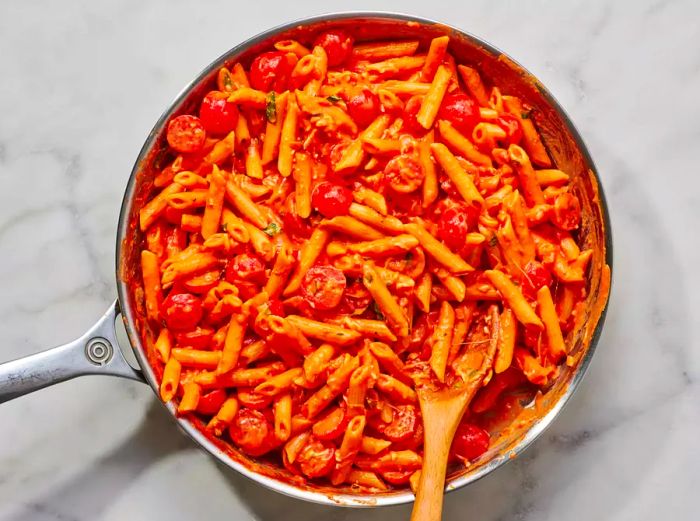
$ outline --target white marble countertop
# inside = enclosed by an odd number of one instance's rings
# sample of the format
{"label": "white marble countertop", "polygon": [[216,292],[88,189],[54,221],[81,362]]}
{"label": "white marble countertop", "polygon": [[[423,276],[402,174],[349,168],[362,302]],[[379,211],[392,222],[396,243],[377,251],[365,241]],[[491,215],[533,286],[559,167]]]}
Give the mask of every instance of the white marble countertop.
{"label": "white marble countertop", "polygon": [[[196,2],[28,2],[5,0],[0,4],[0,332],[3,346],[0,359],[9,360],[73,338],[84,331],[114,299],[114,233],[123,190],[139,147],[159,114],[201,68],[231,46],[268,27],[323,10],[370,8],[403,11],[446,21],[473,32],[505,50],[536,74],[568,110],[593,152],[609,200],[615,243],[613,300],[598,351],[580,389],[555,423],[522,457],[446,499],[445,520],[617,520],[698,519],[696,500],[700,484],[700,364],[699,277],[700,179],[698,168],[700,65],[700,8],[692,1],[591,2],[420,2],[415,0],[362,2],[267,1],[261,10],[234,1]],[[306,504],[265,490],[215,463],[178,432],[146,385],[111,378],[85,377],[0,405],[0,520],[43,520],[249,519],[407,520],[410,506],[359,511]]]}

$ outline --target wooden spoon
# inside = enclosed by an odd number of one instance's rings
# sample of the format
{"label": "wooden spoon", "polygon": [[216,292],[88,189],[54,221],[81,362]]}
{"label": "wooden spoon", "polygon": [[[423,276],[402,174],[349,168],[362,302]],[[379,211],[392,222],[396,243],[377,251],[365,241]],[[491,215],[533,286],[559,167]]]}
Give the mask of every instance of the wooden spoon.
{"label": "wooden spoon", "polygon": [[464,413],[476,392],[480,388],[487,373],[491,370],[498,340],[498,312],[492,312],[492,331],[490,345],[479,369],[470,373],[466,378],[457,378],[457,383],[449,387],[440,387],[432,383],[417,383],[417,392],[424,425],[424,450],[422,470],[410,521],[439,521],[441,517],[448,457],[454,435]]}

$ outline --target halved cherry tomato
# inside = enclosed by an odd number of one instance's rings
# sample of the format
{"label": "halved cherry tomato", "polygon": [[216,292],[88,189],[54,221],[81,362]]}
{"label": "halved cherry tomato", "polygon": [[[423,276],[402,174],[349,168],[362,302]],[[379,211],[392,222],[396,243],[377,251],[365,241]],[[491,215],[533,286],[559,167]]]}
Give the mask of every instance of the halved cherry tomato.
{"label": "halved cherry tomato", "polygon": [[227,398],[227,392],[223,389],[216,389],[202,395],[197,405],[197,412],[206,415],[215,415],[219,410]]}
{"label": "halved cherry tomato", "polygon": [[446,94],[438,112],[438,118],[447,120],[459,131],[470,136],[473,128],[479,121],[480,115],[478,104],[470,97],[462,92]]}
{"label": "halved cherry tomato", "polygon": [[315,40],[314,45],[321,46],[326,52],[329,66],[334,67],[343,63],[352,55],[353,38],[343,31],[339,30],[330,30],[319,35]]}
{"label": "halved cherry tomato", "polygon": [[429,312],[426,314],[421,314],[411,330],[411,334],[409,347],[411,351],[421,351],[421,359],[427,359],[430,357],[431,351],[430,345],[426,341],[433,332],[434,328],[439,316],[439,312],[435,310]]}
{"label": "halved cherry tomato", "polygon": [[334,447],[331,443],[322,441],[312,436],[297,457],[297,462],[303,474],[310,478],[318,478],[329,474],[335,466],[335,451]]}
{"label": "halved cherry tomato", "polygon": [[348,314],[358,314],[363,312],[373,300],[363,283],[356,281],[346,287],[340,307],[340,311]]}
{"label": "halved cherry tomato", "polygon": [[312,308],[320,310],[327,310],[335,308],[341,302],[346,286],[346,278],[342,271],[330,265],[321,265],[310,268],[304,278],[304,282],[302,285],[302,293]]}
{"label": "halved cherry tomato", "polygon": [[496,120],[496,124],[502,128],[506,133],[506,142],[509,144],[518,144],[522,138],[522,129],[519,120],[511,114],[507,113],[502,113]]}
{"label": "halved cherry tomato", "polygon": [[250,409],[260,410],[268,406],[272,402],[273,397],[257,393],[252,388],[244,387],[239,387],[237,394],[237,399],[241,405]]}
{"label": "halved cherry tomato", "polygon": [[468,423],[460,423],[457,429],[452,445],[452,452],[456,455],[467,460],[472,461],[488,450],[490,439],[488,432],[478,426]]}
{"label": "halved cherry tomato", "polygon": [[196,152],[202,149],[205,143],[206,137],[206,131],[201,121],[198,117],[190,115],[181,115],[171,120],[168,124],[166,138],[169,145],[175,150],[182,153],[189,153]]}
{"label": "halved cherry tomato", "polygon": [[163,302],[161,310],[161,314],[169,329],[173,331],[185,331],[194,329],[202,317],[203,313],[201,300],[195,296],[189,293],[175,293],[171,292]]}
{"label": "halved cherry tomato", "polygon": [[496,402],[503,392],[512,389],[525,382],[526,380],[522,372],[512,366],[502,373],[495,375],[489,383],[489,384],[479,390],[476,395],[470,406],[470,410],[477,414],[490,409]]}
{"label": "halved cherry tomato", "polygon": [[415,471],[415,469],[408,470],[396,470],[386,471],[380,472],[383,479],[389,483],[396,486],[403,485],[409,482],[410,477]]}
{"label": "halved cherry tomato", "polygon": [[380,112],[380,101],[377,95],[365,87],[360,93],[351,97],[346,102],[348,113],[360,128],[365,128],[377,118]]}
{"label": "halved cherry tomato", "polygon": [[579,200],[576,196],[568,192],[564,192],[557,196],[554,203],[554,211],[552,217],[552,222],[559,228],[565,230],[575,230],[579,225],[581,217],[581,208]]}
{"label": "halved cherry tomato", "polygon": [[419,124],[416,118],[422,104],[423,96],[415,95],[409,99],[405,105],[404,110],[403,123],[402,130],[414,135],[420,135],[424,134],[428,131]]}
{"label": "halved cherry tomato", "polygon": [[235,129],[239,115],[237,106],[233,103],[227,102],[228,94],[216,91],[212,91],[205,96],[200,107],[199,117],[206,131],[215,134],[225,134]]}
{"label": "halved cherry tomato", "polygon": [[531,299],[535,299],[537,291],[543,286],[549,286],[552,281],[551,273],[543,264],[535,260],[531,260],[524,266],[521,281],[521,289],[524,295]]}
{"label": "halved cherry tomato", "polygon": [[182,217],[184,210],[174,208],[170,206],[167,206],[163,214],[166,221],[179,227],[181,225]]}
{"label": "halved cherry tomato", "polygon": [[403,441],[392,444],[392,450],[416,450],[423,444],[424,438],[424,433],[423,422],[420,413],[418,413],[415,432],[412,436]]}
{"label": "halved cherry tomato", "polygon": [[438,236],[449,248],[455,251],[461,250],[465,244],[467,234],[469,229],[468,220],[468,215],[465,209],[460,205],[454,205],[444,210],[441,215],[438,224]]}
{"label": "halved cherry tomato", "polygon": [[265,268],[260,259],[248,254],[244,253],[238,255],[228,262],[226,269],[225,277],[228,282],[234,283],[238,281],[245,281],[257,284],[264,284],[266,281],[265,272]]}
{"label": "halved cherry tomato", "polygon": [[409,439],[415,432],[418,418],[416,408],[411,405],[399,405],[394,408],[392,422],[384,426],[381,431],[387,439],[393,442],[400,442]]}
{"label": "halved cherry tomato", "polygon": [[341,215],[346,215],[352,202],[352,192],[348,189],[340,185],[329,182],[322,182],[316,186],[312,194],[311,202],[313,207],[324,216],[330,218]]}
{"label": "halved cherry tomato", "polygon": [[406,154],[394,156],[387,164],[384,170],[384,176],[389,186],[395,191],[401,193],[410,193],[415,191],[422,185],[424,174],[422,169],[417,161],[413,156]]}
{"label": "halved cherry tomato", "polygon": [[239,297],[244,301],[249,299],[259,294],[260,290],[259,285],[254,283],[240,280],[234,282],[239,291]]}
{"label": "halved cherry tomato", "polygon": [[349,419],[343,407],[339,406],[334,409],[324,417],[315,423],[312,428],[313,435],[322,440],[332,440],[339,437],[345,432]]}
{"label": "halved cherry tomato", "polygon": [[219,282],[221,274],[220,271],[210,271],[190,278],[184,281],[183,282],[184,287],[189,291],[196,294],[205,294]]}
{"label": "halved cherry tomato", "polygon": [[213,329],[198,327],[191,331],[176,333],[175,336],[176,342],[179,347],[189,347],[200,350],[209,348],[214,334]]}
{"label": "halved cherry tomato", "polygon": [[273,430],[271,422],[259,411],[246,408],[241,408],[237,413],[232,422],[229,428],[229,434],[234,443],[238,446],[246,453],[252,456],[258,456],[263,454],[272,448],[270,441],[273,435]]}
{"label": "halved cherry tomato", "polygon": [[273,90],[276,92],[281,92],[285,90],[287,86],[290,73],[292,69],[292,65],[285,53],[278,51],[272,51],[263,53],[257,56],[252,63],[250,69],[250,84],[255,89],[267,92]]}
{"label": "halved cherry tomato", "polygon": [[268,301],[268,306],[269,310],[272,315],[281,316],[285,316],[283,303],[279,299],[273,298]]}

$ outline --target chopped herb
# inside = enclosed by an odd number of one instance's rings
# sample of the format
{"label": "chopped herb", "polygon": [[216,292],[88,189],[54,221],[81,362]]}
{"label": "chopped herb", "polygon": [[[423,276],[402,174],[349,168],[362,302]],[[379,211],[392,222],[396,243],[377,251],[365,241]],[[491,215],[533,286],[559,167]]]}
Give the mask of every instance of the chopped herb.
{"label": "chopped herb", "polygon": [[221,78],[223,87],[225,92],[231,92],[234,90],[234,86],[232,78],[230,72],[225,68],[221,68]]}
{"label": "chopped herb", "polygon": [[526,111],[521,113],[521,119],[530,119],[530,111]]}
{"label": "chopped herb", "polygon": [[267,227],[263,229],[263,232],[267,234],[268,236],[272,237],[281,231],[279,226],[275,222],[271,222]]}
{"label": "chopped herb", "polygon": [[276,96],[274,90],[268,94],[267,98],[266,111],[266,117],[269,122],[274,124],[277,120],[276,100]]}
{"label": "chopped herb", "polygon": [[222,228],[224,232],[227,232],[227,224],[225,221],[222,225]]}
{"label": "chopped herb", "polygon": [[364,282],[367,284],[372,284],[373,282],[373,278],[371,274],[369,274],[364,277]]}
{"label": "chopped herb", "polygon": [[341,101],[341,98],[337,96],[333,95],[331,95],[326,98],[329,102],[334,103]]}
{"label": "chopped herb", "polygon": [[376,315],[379,320],[384,320],[385,317],[384,316],[376,302],[377,301],[373,302],[373,309]]}
{"label": "chopped herb", "polygon": [[407,262],[411,262],[413,259],[413,253],[410,251],[408,251],[405,255],[405,257],[404,257]]}
{"label": "chopped herb", "polygon": [[494,235],[493,234],[489,240],[489,246],[493,248],[497,246],[498,245],[498,241],[496,236]]}

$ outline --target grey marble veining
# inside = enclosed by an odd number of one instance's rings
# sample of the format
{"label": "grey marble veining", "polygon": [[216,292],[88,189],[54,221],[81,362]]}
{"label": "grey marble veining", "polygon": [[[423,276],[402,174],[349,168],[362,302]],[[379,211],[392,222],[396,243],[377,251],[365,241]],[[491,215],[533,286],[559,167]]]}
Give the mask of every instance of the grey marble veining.
{"label": "grey marble veining", "polygon": [[[447,21],[487,39],[524,64],[548,86],[574,119],[595,157],[609,201],[615,241],[615,275],[612,300],[601,343],[583,384],[555,423],[523,456],[476,483],[446,497],[445,519],[477,519],[485,521],[606,519],[611,520],[698,519],[695,496],[700,485],[700,409],[699,282],[700,174],[696,154],[700,131],[698,93],[700,89],[700,6],[694,1],[449,2],[388,1],[372,2],[272,2],[261,11],[237,2],[32,2],[6,0],[0,4],[0,332],[3,361],[76,337],[96,319],[114,297],[114,237],[121,196],[133,162],[150,127],[177,92],[208,62],[235,44],[271,26],[309,14],[345,9],[378,9],[403,11]],[[305,504],[268,491],[215,463],[179,433],[146,386],[116,379],[87,376],[0,406],[0,520],[8,521],[191,519],[407,520],[410,506],[358,511]]]}

